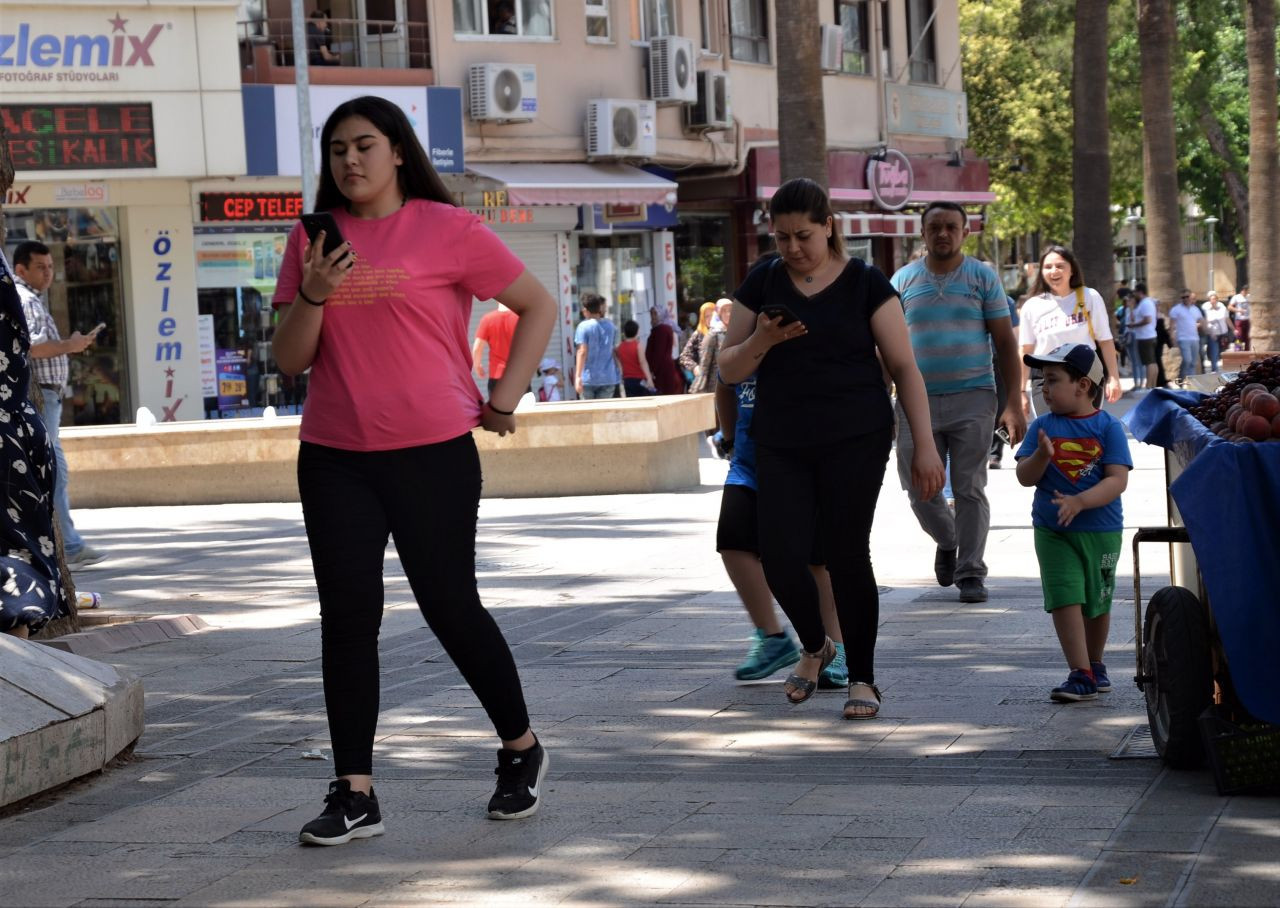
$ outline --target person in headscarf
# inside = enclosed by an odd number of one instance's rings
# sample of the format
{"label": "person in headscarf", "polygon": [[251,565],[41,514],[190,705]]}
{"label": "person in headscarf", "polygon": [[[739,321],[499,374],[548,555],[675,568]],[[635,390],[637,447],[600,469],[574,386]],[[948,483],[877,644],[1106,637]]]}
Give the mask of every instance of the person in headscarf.
{"label": "person in headscarf", "polygon": [[645,350],[645,357],[653,377],[657,395],[684,393],[685,385],[674,357],[676,326],[674,315],[668,311],[665,319],[661,317],[656,306],[649,309],[651,323],[651,327]]}

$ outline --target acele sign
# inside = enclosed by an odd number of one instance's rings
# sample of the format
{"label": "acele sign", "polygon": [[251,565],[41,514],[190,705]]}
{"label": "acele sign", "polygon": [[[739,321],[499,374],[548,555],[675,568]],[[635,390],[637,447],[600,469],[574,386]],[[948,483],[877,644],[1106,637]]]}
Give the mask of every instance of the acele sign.
{"label": "acele sign", "polygon": [[298,219],[303,212],[302,197],[300,193],[275,192],[249,192],[245,193],[200,193],[200,218],[202,222],[251,221],[290,221]]}
{"label": "acele sign", "polygon": [[86,103],[82,104],[0,104],[0,116],[6,132],[6,144],[15,169],[20,171],[83,170],[153,168],[157,166],[152,109],[149,103],[116,104]]}

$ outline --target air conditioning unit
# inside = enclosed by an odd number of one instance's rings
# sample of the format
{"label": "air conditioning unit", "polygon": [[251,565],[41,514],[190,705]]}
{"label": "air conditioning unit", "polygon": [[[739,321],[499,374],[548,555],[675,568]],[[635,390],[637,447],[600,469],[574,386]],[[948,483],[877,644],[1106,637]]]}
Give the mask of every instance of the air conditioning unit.
{"label": "air conditioning unit", "polygon": [[844,35],[843,27],[837,25],[822,25],[822,31],[820,67],[823,71],[832,72],[843,71]]}
{"label": "air conditioning unit", "polygon": [[732,126],[729,85],[729,73],[710,69],[698,72],[698,98],[696,103],[687,109],[686,125],[691,129],[722,129]]}
{"label": "air conditioning unit", "polygon": [[535,118],[538,110],[536,68],[533,64],[481,63],[469,65],[468,73],[468,105],[471,118],[478,121],[527,121]]}
{"label": "air conditioning unit", "polygon": [[696,103],[697,95],[694,42],[688,38],[676,35],[651,38],[649,52],[649,83],[651,99],[658,103]]}
{"label": "air conditioning unit", "polygon": [[656,153],[656,107],[654,101],[621,99],[596,99],[589,101],[585,131],[588,158],[652,158]]}

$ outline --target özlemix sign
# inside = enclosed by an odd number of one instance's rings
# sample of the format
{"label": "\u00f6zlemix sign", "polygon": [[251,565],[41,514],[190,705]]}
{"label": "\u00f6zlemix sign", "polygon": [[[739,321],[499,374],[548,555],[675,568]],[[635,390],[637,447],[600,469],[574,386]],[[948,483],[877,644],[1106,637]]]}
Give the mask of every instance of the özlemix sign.
{"label": "\u00f6zlemix sign", "polygon": [[59,10],[56,15],[42,21],[19,21],[13,28],[0,31],[0,82],[40,83],[45,82],[119,82],[122,70],[141,67],[152,68],[156,66],[154,54],[157,40],[165,31],[174,28],[171,22],[148,22],[129,25],[130,19],[122,17],[119,12],[109,18],[104,15],[86,15],[73,10]]}
{"label": "\u00f6zlemix sign", "polygon": [[884,160],[877,160],[873,157],[868,160],[866,171],[866,182],[874,200],[882,209],[893,211],[900,210],[909,203],[914,187],[914,175],[909,158],[899,150],[889,149],[884,152]]}

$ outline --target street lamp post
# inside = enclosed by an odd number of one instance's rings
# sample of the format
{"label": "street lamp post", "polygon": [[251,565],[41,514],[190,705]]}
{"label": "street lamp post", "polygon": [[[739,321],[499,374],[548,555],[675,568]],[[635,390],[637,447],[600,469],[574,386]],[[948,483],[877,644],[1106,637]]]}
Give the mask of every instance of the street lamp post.
{"label": "street lamp post", "polygon": [[1141,219],[1135,214],[1131,214],[1126,217],[1126,222],[1129,224],[1131,233],[1131,267],[1130,290],[1134,289],[1137,283],[1136,260],[1136,236],[1137,222]]}
{"label": "street lamp post", "polygon": [[1214,278],[1214,244],[1215,240],[1214,231],[1214,227],[1220,221],[1217,217],[1210,215],[1203,220],[1208,229],[1209,239],[1209,272],[1208,291],[1212,293],[1215,289]]}

